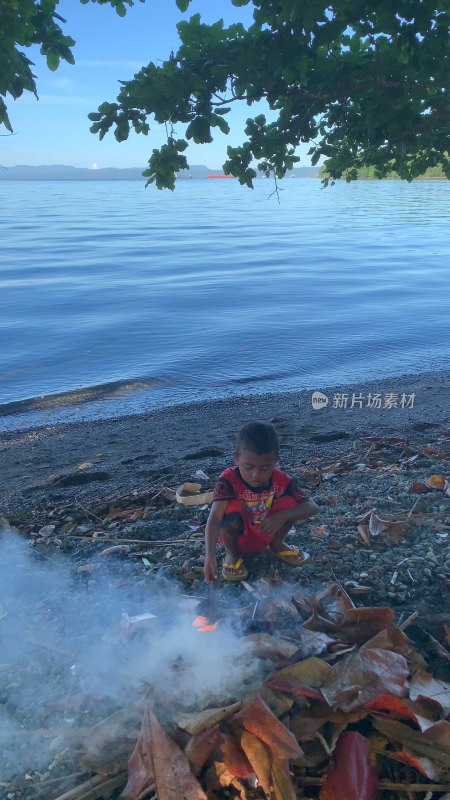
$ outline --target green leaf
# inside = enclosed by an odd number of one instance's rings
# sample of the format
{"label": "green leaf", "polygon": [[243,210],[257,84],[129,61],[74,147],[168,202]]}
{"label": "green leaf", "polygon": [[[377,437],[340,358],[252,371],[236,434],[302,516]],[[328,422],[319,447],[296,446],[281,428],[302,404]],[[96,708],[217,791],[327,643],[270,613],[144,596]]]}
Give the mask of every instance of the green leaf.
{"label": "green leaf", "polygon": [[60,61],[60,59],[58,55],[54,52],[51,52],[46,55],[47,64],[48,68],[52,71],[56,71],[59,65]]}
{"label": "green leaf", "polygon": [[13,129],[12,127],[7,113],[6,106],[2,99],[0,97],[0,124],[4,125],[10,133],[13,133]]}
{"label": "green leaf", "polygon": [[187,10],[190,3],[190,0],[176,0],[176,3],[180,11],[184,12]]}

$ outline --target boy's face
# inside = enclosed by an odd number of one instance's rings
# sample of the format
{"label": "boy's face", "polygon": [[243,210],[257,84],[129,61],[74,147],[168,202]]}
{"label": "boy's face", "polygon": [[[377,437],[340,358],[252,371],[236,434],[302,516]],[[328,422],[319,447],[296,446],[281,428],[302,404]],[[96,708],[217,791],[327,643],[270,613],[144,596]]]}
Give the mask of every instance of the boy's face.
{"label": "boy's face", "polygon": [[276,466],[278,459],[278,454],[274,452],[259,455],[249,450],[243,449],[234,453],[235,462],[238,467],[243,480],[253,488],[267,487],[269,483],[272,473]]}

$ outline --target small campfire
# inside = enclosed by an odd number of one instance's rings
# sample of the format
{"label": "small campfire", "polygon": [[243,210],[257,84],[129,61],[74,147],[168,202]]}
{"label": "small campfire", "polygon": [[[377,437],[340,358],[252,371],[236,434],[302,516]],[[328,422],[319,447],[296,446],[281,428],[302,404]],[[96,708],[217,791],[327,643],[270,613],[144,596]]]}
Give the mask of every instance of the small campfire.
{"label": "small campfire", "polygon": [[198,631],[203,632],[212,631],[216,629],[218,624],[217,622],[213,624],[208,624],[208,619],[203,616],[199,616],[194,620],[193,625]]}
{"label": "small campfire", "polygon": [[[245,584],[252,602],[238,608],[223,608],[217,591],[205,600],[179,599],[180,611],[189,619],[191,631],[216,633],[193,644],[205,641],[212,654],[220,637],[230,636],[243,647],[235,659],[243,680],[233,693],[210,697],[199,707],[186,682],[184,698],[170,701],[149,681],[138,695],[95,726],[59,736],[58,749],[73,771],[59,779],[62,794],[30,774],[31,796],[54,800],[95,800],[99,798],[178,800],[229,800],[294,800],[301,797],[321,800],[395,798],[441,798],[450,791],[450,684],[444,681],[450,658],[448,650],[419,628],[415,614],[398,626],[389,607],[356,607],[341,585],[334,582],[312,597],[301,593],[297,585],[293,595],[287,596],[288,585],[276,588],[261,580],[256,586]],[[122,647],[135,639],[153,646],[156,660],[164,626],[157,614],[145,613],[124,619]],[[185,680],[190,655],[179,655],[164,678],[167,683]],[[2,783],[10,798],[27,796],[14,793],[14,783]],[[414,639],[426,637],[427,647],[416,648]],[[251,681],[245,677],[245,666],[252,663]],[[408,639],[407,629],[416,636]]]}

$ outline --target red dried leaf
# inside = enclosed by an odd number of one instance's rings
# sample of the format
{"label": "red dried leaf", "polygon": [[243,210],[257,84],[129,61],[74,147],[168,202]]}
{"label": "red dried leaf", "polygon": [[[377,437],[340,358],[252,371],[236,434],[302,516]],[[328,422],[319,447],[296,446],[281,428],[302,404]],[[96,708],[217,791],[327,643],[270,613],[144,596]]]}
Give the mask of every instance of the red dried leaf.
{"label": "red dried leaf", "polygon": [[254,774],[254,770],[249,761],[246,755],[242,749],[232,736],[224,733],[222,737],[223,762],[228,771],[235,777],[240,778],[247,778]]}
{"label": "red dried leaf", "polygon": [[365,705],[365,709],[373,713],[377,713],[397,719],[407,719],[412,721],[418,726],[421,731],[424,731],[434,724],[435,719],[431,718],[427,709],[419,704],[406,699],[401,699],[391,694],[381,694],[376,699]]}
{"label": "red dried leaf", "polygon": [[294,678],[274,676],[266,681],[265,685],[273,691],[284,693],[299,699],[306,697],[324,702],[324,698],[321,692],[317,689],[302,683]]}
{"label": "red dried leaf", "polygon": [[433,491],[431,488],[424,483],[418,482],[414,482],[411,487],[411,492],[414,493],[420,494],[425,493],[429,493]]}
{"label": "red dried leaf", "polygon": [[333,755],[335,767],[328,775],[325,783],[321,789],[319,796],[320,800],[336,800],[340,798],[347,800],[377,800],[378,781],[370,762],[370,742],[355,731],[341,733]]}
{"label": "red dried leaf", "polygon": [[434,781],[438,781],[441,775],[442,770],[427,757],[414,755],[403,748],[402,750],[396,752],[396,756],[413,767],[430,780]]}
{"label": "red dried leaf", "polygon": [[294,760],[302,756],[302,751],[295,738],[291,732],[278,720],[258,694],[256,694],[252,702],[239,713],[235,715],[235,720],[241,724],[244,729],[256,736],[268,746],[275,758]]}
{"label": "red dried leaf", "polygon": [[187,757],[173,741],[164,732],[152,711],[146,710],[141,731],[138,742],[129,762],[129,779],[122,796],[128,800],[137,800],[144,797],[153,788],[156,792],[159,800],[179,800],[180,796],[185,800],[207,800],[206,796],[197,780],[192,774]]}

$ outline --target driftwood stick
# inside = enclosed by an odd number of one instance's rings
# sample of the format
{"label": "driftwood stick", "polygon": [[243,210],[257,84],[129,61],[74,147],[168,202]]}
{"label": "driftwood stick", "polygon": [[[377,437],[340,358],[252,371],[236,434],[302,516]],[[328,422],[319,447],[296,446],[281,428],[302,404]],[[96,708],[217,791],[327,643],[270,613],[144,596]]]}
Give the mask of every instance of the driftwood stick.
{"label": "driftwood stick", "polygon": [[105,520],[104,520],[85,507],[80,501],[76,500],[76,503],[86,514],[91,516],[97,520],[103,525],[105,524]]}
{"label": "driftwood stick", "polygon": [[404,630],[419,616],[419,612],[415,610],[400,626],[399,624],[399,629],[403,631]]}
{"label": "driftwood stick", "polygon": [[[409,783],[393,782],[381,780],[378,785],[379,790],[385,790],[409,792],[417,793],[422,792],[446,792],[450,791],[450,783],[445,784],[421,783]],[[320,786],[324,784],[327,778],[323,777],[295,776],[295,782],[301,785]]]}
{"label": "driftwood stick", "polygon": [[94,538],[91,536],[74,535],[69,537],[70,540],[81,540],[94,542],[108,542],[114,544],[135,544],[146,545],[150,548],[154,546],[167,546],[175,544],[194,544],[199,542],[199,539],[191,539],[191,538],[175,540],[155,540],[155,541],[139,539],[134,539],[111,537],[98,537]]}
{"label": "driftwood stick", "polygon": [[122,787],[126,784],[128,774],[127,771],[122,771],[115,776],[107,778],[97,775],[65,793],[59,796],[54,800],[96,800],[104,796],[106,797],[117,788]]}
{"label": "driftwood stick", "polygon": [[413,512],[417,505],[420,499],[421,498],[417,498],[410,510],[408,514],[408,518],[410,518],[412,516]]}

